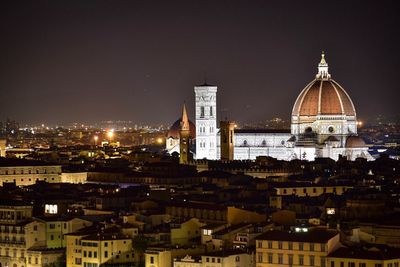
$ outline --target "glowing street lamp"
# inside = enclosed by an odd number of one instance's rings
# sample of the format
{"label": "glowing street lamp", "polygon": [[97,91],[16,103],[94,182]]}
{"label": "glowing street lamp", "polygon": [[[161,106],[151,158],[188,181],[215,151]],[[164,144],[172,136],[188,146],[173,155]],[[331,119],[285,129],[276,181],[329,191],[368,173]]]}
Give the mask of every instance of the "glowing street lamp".
{"label": "glowing street lamp", "polygon": [[98,137],[96,134],[93,138],[94,140],[95,146],[97,146]]}
{"label": "glowing street lamp", "polygon": [[110,145],[111,145],[112,139],[114,135],[114,130],[113,129],[107,132],[107,137],[108,135]]}

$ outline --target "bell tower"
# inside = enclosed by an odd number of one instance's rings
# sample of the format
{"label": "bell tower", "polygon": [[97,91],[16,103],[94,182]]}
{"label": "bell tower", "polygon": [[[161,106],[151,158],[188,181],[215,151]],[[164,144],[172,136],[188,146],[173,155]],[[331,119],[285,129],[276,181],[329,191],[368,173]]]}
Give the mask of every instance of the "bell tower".
{"label": "bell tower", "polygon": [[189,141],[190,135],[190,126],[188,117],[185,104],[183,105],[182,118],[180,128],[180,144],[179,142],[180,154],[179,163],[182,164],[187,164],[189,163],[190,155],[189,147],[190,139]]}
{"label": "bell tower", "polygon": [[230,161],[234,160],[234,133],[235,123],[230,121],[225,120],[220,122],[220,148],[221,160],[226,160]]}
{"label": "bell tower", "polygon": [[211,160],[215,160],[217,157],[216,145],[217,131],[216,96],[217,92],[217,86],[209,85],[206,82],[202,85],[196,86],[194,87],[195,95],[195,107],[196,131],[196,158],[201,159],[205,158]]}

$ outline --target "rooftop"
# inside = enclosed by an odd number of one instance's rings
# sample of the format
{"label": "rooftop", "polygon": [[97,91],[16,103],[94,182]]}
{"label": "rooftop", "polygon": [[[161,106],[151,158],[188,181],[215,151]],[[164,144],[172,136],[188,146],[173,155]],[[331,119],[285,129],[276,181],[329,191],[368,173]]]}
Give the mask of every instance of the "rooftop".
{"label": "rooftop", "polygon": [[4,167],[31,166],[60,166],[56,164],[54,164],[48,163],[40,161],[30,160],[23,159],[7,158],[0,157],[0,167]]}
{"label": "rooftop", "polygon": [[235,129],[235,134],[239,134],[244,133],[244,134],[253,133],[275,133],[288,134],[292,131],[289,129],[262,129],[264,128],[258,129],[250,129],[244,128],[246,129]]}
{"label": "rooftop", "polygon": [[386,246],[372,245],[368,247],[367,246],[347,247],[342,247],[333,252],[329,254],[329,257],[336,258],[364,259],[373,260],[381,260],[400,259],[400,248],[395,248]]}
{"label": "rooftop", "polygon": [[217,251],[204,254],[204,256],[219,257],[228,257],[233,255],[246,254],[247,254],[247,252],[243,250],[220,250],[222,251]]}
{"label": "rooftop", "polygon": [[260,240],[283,241],[297,242],[314,243],[325,243],[340,233],[334,230],[318,229],[312,229],[307,232],[289,232],[277,230],[270,231],[260,235],[255,239]]}

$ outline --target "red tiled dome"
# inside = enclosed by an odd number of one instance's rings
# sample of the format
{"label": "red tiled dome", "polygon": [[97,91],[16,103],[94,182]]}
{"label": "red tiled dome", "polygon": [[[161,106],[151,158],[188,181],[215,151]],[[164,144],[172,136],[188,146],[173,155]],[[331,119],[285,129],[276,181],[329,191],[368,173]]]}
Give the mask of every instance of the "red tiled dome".
{"label": "red tiled dome", "polygon": [[328,115],[340,115],[355,116],[356,112],[352,101],[346,92],[338,83],[331,79],[316,79],[305,87],[298,97],[293,108],[292,115],[295,116],[305,116]]}
{"label": "red tiled dome", "polygon": [[297,98],[292,111],[292,116],[306,116],[329,115],[339,115],[356,116],[354,105],[350,97],[344,89],[335,81],[331,79],[331,76],[328,71],[328,65],[325,59],[324,51],[321,56],[321,60],[318,66],[318,72],[315,79],[304,88]]}
{"label": "red tiled dome", "polygon": [[366,145],[364,141],[361,137],[355,136],[349,136],[346,141],[346,148],[356,148],[365,147]]}

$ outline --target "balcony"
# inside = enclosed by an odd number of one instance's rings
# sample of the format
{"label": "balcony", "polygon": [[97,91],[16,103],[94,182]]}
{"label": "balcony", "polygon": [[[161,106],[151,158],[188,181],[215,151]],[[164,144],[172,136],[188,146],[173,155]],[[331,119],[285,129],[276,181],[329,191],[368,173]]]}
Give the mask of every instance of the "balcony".
{"label": "balcony", "polygon": [[4,240],[0,240],[0,245],[6,245],[10,247],[18,247],[25,246],[25,242],[24,241],[20,241]]}

